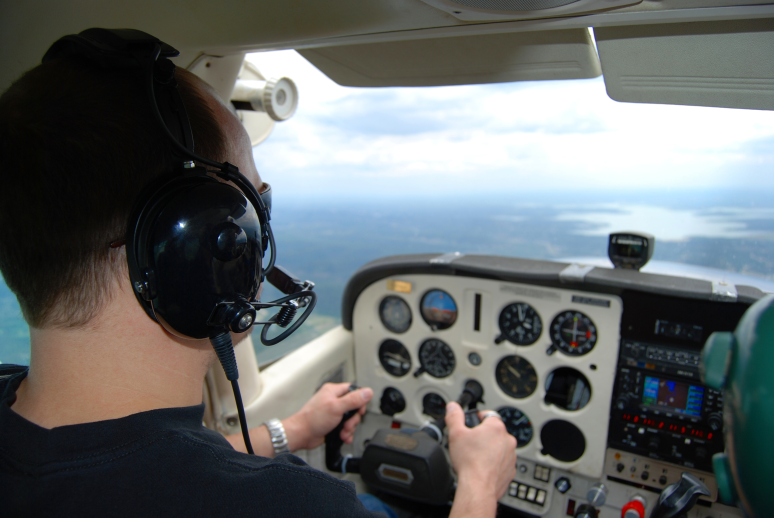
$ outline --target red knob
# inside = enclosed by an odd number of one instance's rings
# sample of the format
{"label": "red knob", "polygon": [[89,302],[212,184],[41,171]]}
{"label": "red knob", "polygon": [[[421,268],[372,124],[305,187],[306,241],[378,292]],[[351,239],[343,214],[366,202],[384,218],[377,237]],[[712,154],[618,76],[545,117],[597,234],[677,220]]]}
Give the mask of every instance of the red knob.
{"label": "red knob", "polygon": [[623,506],[621,513],[621,518],[645,518],[645,509],[643,503],[638,500],[632,500]]}

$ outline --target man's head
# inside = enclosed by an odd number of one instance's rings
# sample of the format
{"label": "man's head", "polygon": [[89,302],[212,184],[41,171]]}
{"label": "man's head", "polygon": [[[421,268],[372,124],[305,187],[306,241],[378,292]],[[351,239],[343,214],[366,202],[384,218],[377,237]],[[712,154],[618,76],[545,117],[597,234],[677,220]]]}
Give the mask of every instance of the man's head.
{"label": "man's head", "polygon": [[[77,327],[86,325],[109,300],[118,280],[127,275],[123,250],[108,245],[124,238],[129,213],[139,192],[152,181],[172,171],[174,165],[171,145],[151,113],[141,73],[124,71],[105,72],[76,56],[46,62],[25,74],[0,97],[0,176],[4,185],[0,192],[0,268],[9,287],[16,293],[26,321],[33,327]],[[177,70],[178,87],[190,119],[197,153],[212,160],[235,162],[251,180],[259,182],[243,129],[236,119],[202,82],[185,71]]]}

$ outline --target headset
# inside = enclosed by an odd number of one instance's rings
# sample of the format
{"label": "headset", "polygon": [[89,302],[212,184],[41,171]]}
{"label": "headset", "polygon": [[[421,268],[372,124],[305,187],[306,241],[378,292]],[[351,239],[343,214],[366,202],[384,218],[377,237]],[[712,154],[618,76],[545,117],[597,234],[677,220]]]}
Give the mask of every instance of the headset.
{"label": "headset", "polygon": [[[47,51],[41,62],[72,56],[84,57],[104,70],[134,70],[143,75],[149,104],[157,121],[171,143],[177,169],[153,182],[143,190],[136,200],[129,219],[124,240],[109,244],[115,248],[125,243],[129,275],[136,298],[148,315],[170,333],[185,338],[210,339],[228,379],[232,382],[241,426],[248,452],[253,453],[237,381],[238,373],[230,332],[243,333],[256,324],[264,324],[260,339],[264,345],[274,345],[294,332],[307,318],[316,304],[314,284],[308,281],[302,283],[276,264],[276,248],[270,222],[271,190],[267,183],[262,193],[233,165],[210,160],[196,154],[190,123],[175,78],[176,65],[169,59],[180,54],[175,48],[140,30],[91,28],[59,39]],[[254,300],[265,277],[287,295],[273,302],[264,303]],[[266,322],[256,322],[256,310],[277,306],[281,310]],[[278,336],[269,339],[267,332],[272,325],[288,327],[301,307],[307,308],[293,324]],[[265,269],[262,263],[268,248],[271,252]]]}

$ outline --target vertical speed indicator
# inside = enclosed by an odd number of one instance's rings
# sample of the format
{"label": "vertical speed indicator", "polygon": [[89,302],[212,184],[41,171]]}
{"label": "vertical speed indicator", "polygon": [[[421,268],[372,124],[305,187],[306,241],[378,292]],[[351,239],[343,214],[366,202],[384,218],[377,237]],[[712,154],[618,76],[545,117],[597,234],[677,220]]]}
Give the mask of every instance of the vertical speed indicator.
{"label": "vertical speed indicator", "polygon": [[572,356],[581,356],[586,354],[594,348],[597,340],[597,330],[592,320],[583,313],[575,311],[565,311],[556,316],[551,325],[551,338],[555,347],[565,354]]}

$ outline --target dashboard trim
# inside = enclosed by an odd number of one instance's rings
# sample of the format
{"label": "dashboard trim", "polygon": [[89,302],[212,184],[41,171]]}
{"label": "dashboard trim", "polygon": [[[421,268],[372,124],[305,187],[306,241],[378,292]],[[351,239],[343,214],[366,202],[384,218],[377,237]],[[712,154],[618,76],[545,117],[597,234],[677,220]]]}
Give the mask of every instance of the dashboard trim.
{"label": "dashboard trim", "polygon": [[[479,255],[463,255],[450,264],[430,262],[441,255],[440,253],[391,256],[373,261],[363,266],[352,276],[345,289],[342,299],[342,324],[345,329],[353,330],[353,313],[356,300],[366,287],[379,280],[396,275],[423,274],[462,276],[527,284],[551,288],[567,289],[568,285],[560,280],[560,273],[568,267],[570,263]],[[594,267],[575,287],[584,291],[618,296],[629,290],[670,296],[688,299],[714,301],[712,282],[703,280],[646,273],[628,270]],[[753,286],[737,285],[737,302],[752,304],[766,294]]]}

